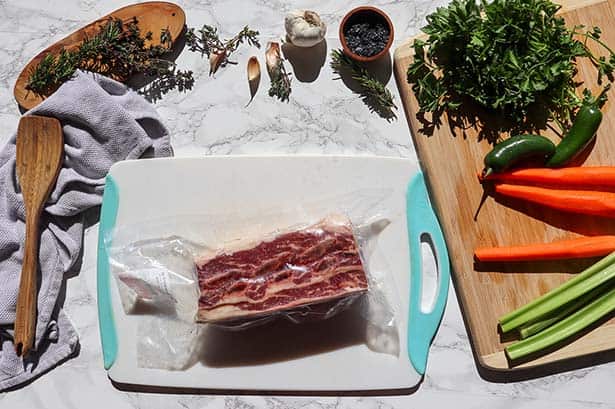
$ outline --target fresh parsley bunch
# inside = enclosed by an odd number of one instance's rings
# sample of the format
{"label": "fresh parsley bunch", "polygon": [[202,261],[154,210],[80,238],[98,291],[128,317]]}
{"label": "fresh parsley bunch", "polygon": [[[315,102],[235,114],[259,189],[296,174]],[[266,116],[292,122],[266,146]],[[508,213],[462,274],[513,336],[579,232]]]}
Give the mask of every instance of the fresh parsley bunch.
{"label": "fresh parsley bunch", "polygon": [[[612,82],[615,65],[615,53],[600,40],[601,29],[584,30],[584,26],[566,27],[564,19],[555,14],[561,7],[548,0],[495,0],[489,3],[484,0],[477,4],[474,0],[455,0],[447,7],[439,8],[427,18],[428,25],[422,29],[429,37],[425,40],[416,40],[413,45],[415,57],[407,72],[407,78],[418,100],[421,112],[434,113],[434,122],[445,111],[456,115],[465,109],[466,102],[477,104],[489,113],[507,121],[509,129],[536,129],[536,112],[542,112],[542,126],[549,120],[559,124],[562,131],[568,127],[575,111],[583,101],[576,93],[577,83],[574,78],[577,71],[576,60],[579,56],[589,58],[598,71],[598,83],[602,84],[605,75]],[[608,57],[595,55],[587,46],[587,40],[595,41],[608,51]]]}

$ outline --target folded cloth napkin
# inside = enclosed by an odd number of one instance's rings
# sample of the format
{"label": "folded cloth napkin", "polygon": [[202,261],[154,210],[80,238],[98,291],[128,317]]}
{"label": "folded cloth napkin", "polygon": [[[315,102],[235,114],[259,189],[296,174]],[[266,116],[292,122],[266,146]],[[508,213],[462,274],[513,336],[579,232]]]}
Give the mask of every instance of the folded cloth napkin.
{"label": "folded cloth napkin", "polygon": [[28,114],[54,117],[60,120],[64,132],[65,158],[55,188],[51,194],[43,213],[39,256],[40,282],[36,331],[35,350],[23,359],[16,356],[12,339],[25,233],[24,207],[15,170],[15,134],[0,153],[0,391],[16,386],[38,376],[72,355],[78,344],[78,336],[69,319],[57,302],[64,274],[72,268],[80,254],[84,227],[83,216],[86,211],[101,204],[105,176],[113,163],[126,159],[134,159],[146,156],[168,156],[172,154],[168,132],[153,107],[142,97],[122,84],[108,78],[85,72],[77,72],[73,79],[62,85],[57,91]]}

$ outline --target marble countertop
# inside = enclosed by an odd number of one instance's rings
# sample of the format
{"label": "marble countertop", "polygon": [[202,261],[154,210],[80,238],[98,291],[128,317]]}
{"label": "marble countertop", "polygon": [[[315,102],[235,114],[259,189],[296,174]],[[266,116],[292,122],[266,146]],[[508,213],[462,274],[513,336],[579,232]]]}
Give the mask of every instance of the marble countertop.
{"label": "marble countertop", "polygon": [[[532,380],[507,384],[486,382],[478,374],[454,291],[450,292],[446,313],[432,348],[424,381],[413,395],[394,397],[265,397],[209,395],[175,395],[122,392],[113,387],[103,370],[97,319],[95,281],[97,225],[86,230],[83,257],[80,269],[68,279],[65,307],[80,335],[81,347],[78,356],[19,390],[0,395],[0,406],[4,408],[112,408],[240,408],[244,409],[313,408],[401,408],[453,406],[457,408],[500,407],[540,408],[615,408],[615,396],[610,388],[615,377],[615,362]],[[245,60],[255,54],[264,65],[263,50],[241,48],[236,56],[241,65],[222,68],[214,78],[208,77],[208,62],[185,50],[178,60],[179,66],[194,70],[196,81],[193,89],[185,94],[171,92],[155,103],[170,130],[176,156],[223,154],[312,153],[373,154],[416,158],[403,112],[399,112],[399,119],[388,122],[371,113],[340,79],[335,81],[326,60],[316,81],[299,74],[293,81],[293,91],[289,103],[281,103],[267,96],[266,74],[255,99],[247,108],[248,90],[245,78]],[[123,0],[96,1],[92,0],[0,0],[0,121],[3,125],[0,143],[4,143],[17,126],[20,115],[12,95],[13,85],[21,69],[39,50],[90,21],[128,3]],[[329,25],[328,51],[339,46],[335,32],[342,15],[361,1],[317,0],[308,1],[262,0],[177,0],[186,12],[188,27],[209,23],[223,28],[222,34],[229,36],[246,24],[261,31],[262,42],[282,36],[284,13],[295,8],[308,8],[319,11]],[[396,44],[416,33],[424,20],[444,0],[379,0],[370,3],[386,10],[395,24]],[[392,77],[388,87],[398,95]]]}

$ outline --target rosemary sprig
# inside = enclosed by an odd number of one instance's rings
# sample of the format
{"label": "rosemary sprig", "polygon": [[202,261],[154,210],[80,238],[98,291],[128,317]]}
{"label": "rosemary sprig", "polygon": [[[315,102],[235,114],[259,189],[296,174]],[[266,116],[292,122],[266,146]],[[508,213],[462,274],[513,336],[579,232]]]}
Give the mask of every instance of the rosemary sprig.
{"label": "rosemary sprig", "polygon": [[258,38],[259,32],[246,26],[236,35],[233,38],[222,41],[219,36],[217,28],[209,25],[204,25],[196,33],[194,27],[186,31],[186,43],[191,51],[195,52],[199,52],[201,56],[206,55],[210,60],[210,75],[216,72],[218,68],[226,66],[228,64],[236,64],[236,62],[229,60],[230,55],[242,44],[246,42],[251,46],[261,47]]}
{"label": "rosemary sprig", "polygon": [[333,71],[341,77],[345,71],[350,72],[351,78],[359,84],[361,98],[371,111],[388,120],[396,119],[396,115],[394,111],[397,107],[394,102],[394,97],[384,84],[370,74],[367,69],[360,65],[349,57],[341,50],[333,50],[331,54],[332,59],[331,64]]}
{"label": "rosemary sprig", "polygon": [[119,19],[111,18],[104,23],[97,34],[84,40],[76,50],[63,50],[56,56],[48,53],[30,74],[26,88],[40,95],[47,95],[64,82],[71,78],[77,69],[83,69],[124,81],[137,73],[142,73],[151,80],[143,93],[156,89],[159,95],[175,88],[183,91],[191,88],[194,81],[191,71],[178,70],[174,62],[164,58],[171,48],[172,40],[170,33],[167,29],[162,30],[160,36],[161,45],[153,46],[145,46],[146,41],[152,39],[153,35],[150,31],[142,37],[135,17],[125,23]]}

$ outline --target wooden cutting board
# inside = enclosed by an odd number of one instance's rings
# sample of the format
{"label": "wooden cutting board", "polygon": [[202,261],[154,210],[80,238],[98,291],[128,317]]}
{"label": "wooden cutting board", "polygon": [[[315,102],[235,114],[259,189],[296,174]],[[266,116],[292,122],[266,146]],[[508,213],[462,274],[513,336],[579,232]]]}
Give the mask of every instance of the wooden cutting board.
{"label": "wooden cutting board", "polygon": [[[491,197],[487,199],[474,221],[483,191],[477,180],[477,173],[482,167],[482,158],[491,147],[485,139],[479,142],[476,129],[451,130],[445,117],[441,127],[430,136],[421,130],[422,125],[417,119],[418,104],[406,80],[406,70],[412,58],[410,38],[395,51],[394,64],[396,78],[418,156],[427,179],[434,205],[444,231],[454,272],[454,282],[479,367],[485,373],[517,371],[527,373],[526,369],[539,366],[556,370],[615,359],[615,319],[606,322],[562,348],[529,362],[512,367],[502,351],[508,342],[502,340],[497,330],[498,317],[528,302],[560,284],[595,261],[521,263],[494,268],[474,265],[473,250],[479,246],[496,246],[545,242],[582,235],[615,234],[615,221],[553,212],[516,202],[498,203]],[[569,25],[583,24],[589,27],[597,25],[603,29],[603,41],[615,47],[615,0],[568,0],[562,2],[564,17]],[[603,107],[604,119],[598,132],[596,144],[585,161],[586,165],[615,164],[615,93],[609,92],[610,101]],[[595,78],[589,61],[579,61],[579,77],[595,90]]]}
{"label": "wooden cutting board", "polygon": [[128,5],[94,21],[53,44],[37,54],[24,68],[18,77],[14,87],[14,96],[19,105],[25,110],[29,110],[39,104],[55,90],[45,95],[40,95],[28,90],[27,86],[30,75],[35,68],[48,54],[57,55],[64,49],[70,51],[77,49],[86,38],[90,38],[99,32],[101,27],[105,25],[111,18],[121,20],[126,23],[136,17],[140,31],[144,36],[147,32],[152,32],[152,39],[146,41],[146,45],[160,45],[160,33],[162,29],[168,29],[174,44],[184,30],[185,22],[185,14],[182,8],[175,4],[163,1],[152,1]]}

